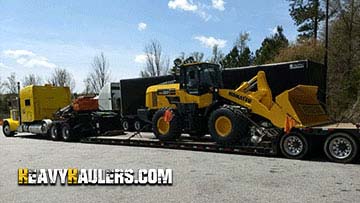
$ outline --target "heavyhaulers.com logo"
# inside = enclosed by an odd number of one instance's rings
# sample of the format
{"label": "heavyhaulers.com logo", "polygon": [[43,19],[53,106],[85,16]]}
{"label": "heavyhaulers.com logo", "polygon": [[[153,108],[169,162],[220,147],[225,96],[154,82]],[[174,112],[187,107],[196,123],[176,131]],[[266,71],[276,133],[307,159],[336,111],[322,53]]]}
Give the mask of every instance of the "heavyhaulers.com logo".
{"label": "heavyhaulers.com logo", "polygon": [[144,185],[148,184],[153,185],[172,185],[172,169],[139,169],[135,175],[134,169],[105,169],[107,170],[99,169],[79,169],[75,168],[63,169],[38,169],[18,168],[18,185],[56,185],[59,180],[61,185],[86,185],[90,184],[107,185]]}

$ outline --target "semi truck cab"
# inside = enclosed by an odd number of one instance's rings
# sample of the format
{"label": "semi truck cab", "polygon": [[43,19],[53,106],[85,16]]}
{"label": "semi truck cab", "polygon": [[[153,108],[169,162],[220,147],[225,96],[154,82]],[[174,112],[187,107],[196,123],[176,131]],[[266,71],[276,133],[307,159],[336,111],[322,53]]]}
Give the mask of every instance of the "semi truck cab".
{"label": "semi truck cab", "polygon": [[69,87],[58,87],[46,84],[48,85],[40,86],[31,85],[25,87],[20,90],[20,87],[18,87],[19,93],[17,100],[17,105],[11,105],[10,110],[10,118],[4,119],[3,126],[3,132],[6,137],[14,136],[16,132],[27,132],[37,134],[47,134],[54,116],[54,112],[70,104],[71,102],[71,96]]}

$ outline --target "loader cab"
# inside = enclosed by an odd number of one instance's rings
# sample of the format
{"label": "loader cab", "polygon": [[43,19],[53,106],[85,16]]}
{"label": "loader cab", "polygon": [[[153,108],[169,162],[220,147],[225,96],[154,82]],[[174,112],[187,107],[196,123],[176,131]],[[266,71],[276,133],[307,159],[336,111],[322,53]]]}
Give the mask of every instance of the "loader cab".
{"label": "loader cab", "polygon": [[223,87],[221,75],[220,66],[216,64],[204,63],[193,63],[191,64],[187,64],[180,66],[180,75],[179,80],[181,88],[186,90],[186,92],[192,95],[200,95],[208,93],[215,88],[219,88]]}

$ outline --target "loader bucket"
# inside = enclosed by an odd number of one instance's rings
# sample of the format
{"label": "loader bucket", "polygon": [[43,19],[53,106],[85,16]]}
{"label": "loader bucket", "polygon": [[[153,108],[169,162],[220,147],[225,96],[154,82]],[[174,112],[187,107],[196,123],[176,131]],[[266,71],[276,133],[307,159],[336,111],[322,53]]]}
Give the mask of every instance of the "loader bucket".
{"label": "loader bucket", "polygon": [[299,126],[305,127],[309,127],[331,122],[327,114],[323,108],[318,101],[317,96],[318,86],[313,86],[299,85],[289,90],[285,91],[276,97],[276,102],[282,110],[292,117],[297,122]]}

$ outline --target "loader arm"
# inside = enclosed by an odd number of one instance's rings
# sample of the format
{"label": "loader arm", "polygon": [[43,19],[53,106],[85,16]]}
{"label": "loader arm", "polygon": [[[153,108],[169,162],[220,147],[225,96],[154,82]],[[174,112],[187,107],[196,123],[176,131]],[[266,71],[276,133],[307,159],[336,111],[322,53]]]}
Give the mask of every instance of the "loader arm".
{"label": "loader arm", "polygon": [[[219,89],[219,96],[226,100],[249,109],[253,113],[263,117],[271,121],[277,128],[284,128],[286,124],[287,119],[290,118],[294,120],[297,125],[293,126],[299,128],[317,125],[329,122],[329,119],[322,107],[317,100],[317,86],[309,86],[301,85],[285,91],[276,97],[274,102],[272,98],[272,94],[267,82],[265,74],[263,71],[259,71],[257,76],[246,82],[243,82],[236,90],[224,89]],[[251,90],[256,87],[258,88],[254,91]]]}

